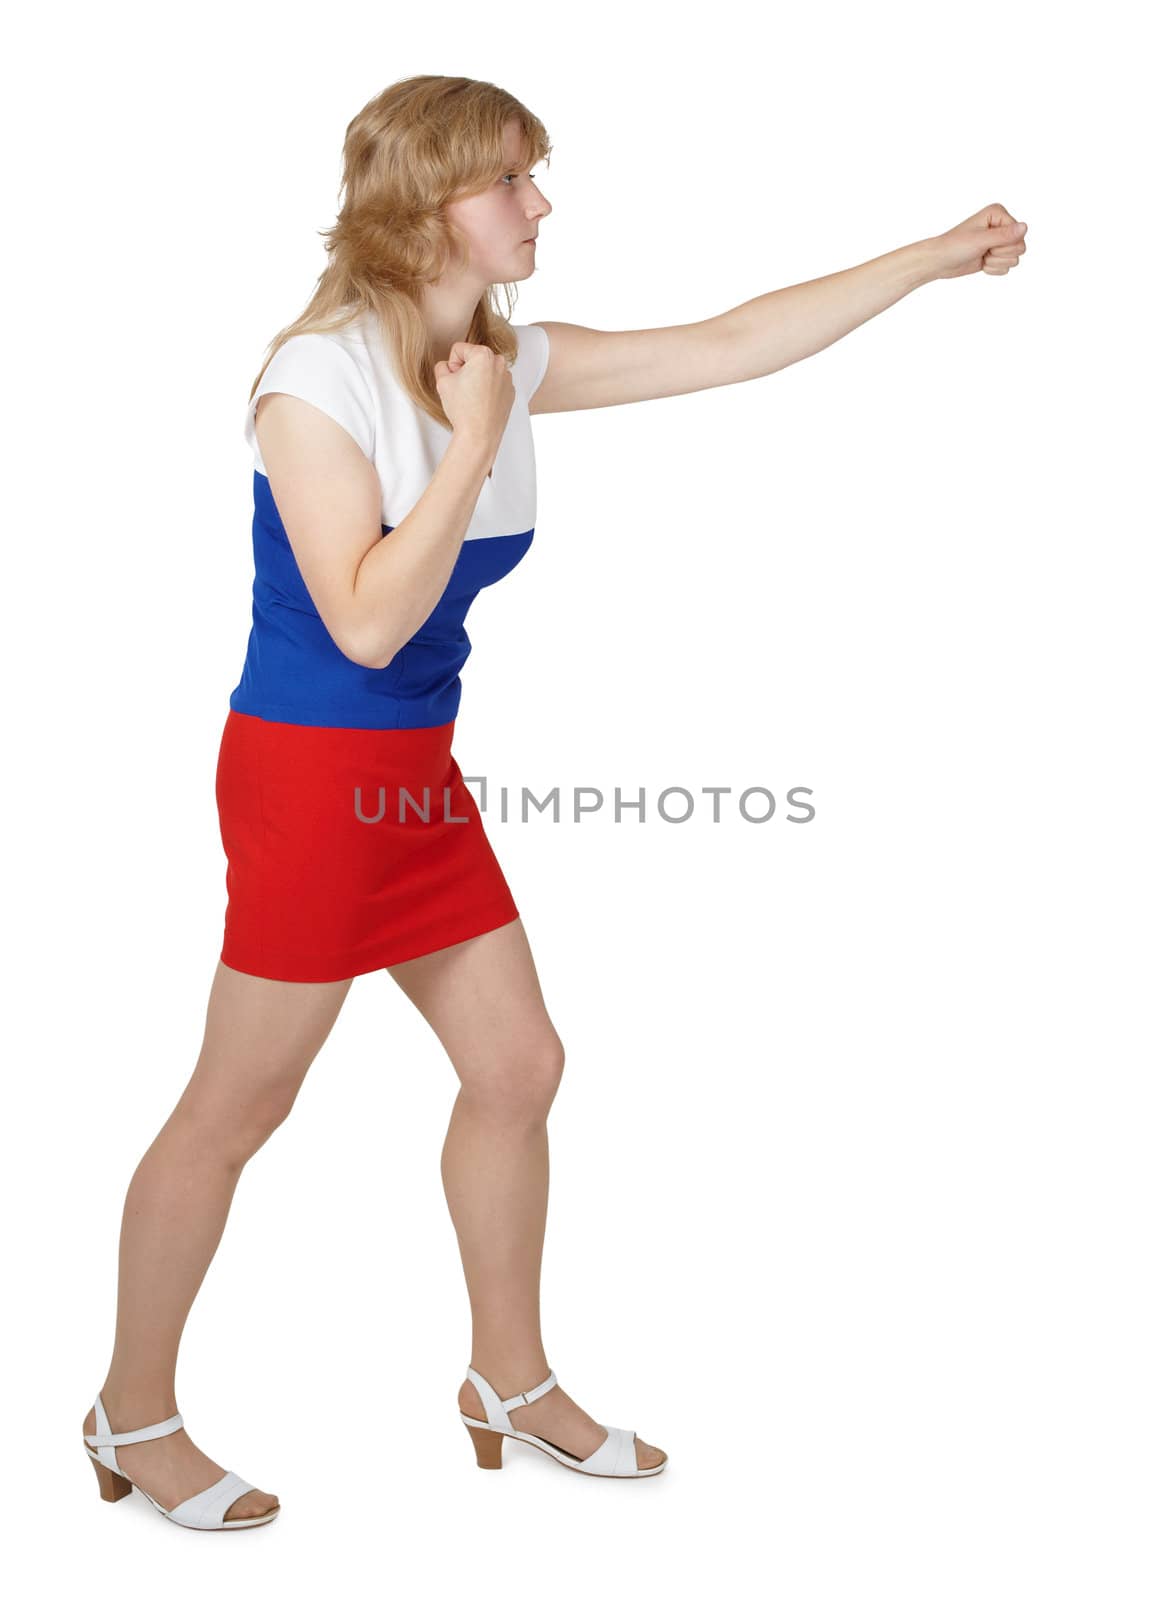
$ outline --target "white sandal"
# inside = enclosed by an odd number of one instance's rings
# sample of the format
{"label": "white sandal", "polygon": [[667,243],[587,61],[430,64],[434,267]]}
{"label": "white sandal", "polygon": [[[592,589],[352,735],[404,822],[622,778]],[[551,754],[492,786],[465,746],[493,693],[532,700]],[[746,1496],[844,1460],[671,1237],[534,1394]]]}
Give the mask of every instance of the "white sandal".
{"label": "white sandal", "polygon": [[641,1468],[636,1463],[635,1432],[606,1425],[607,1437],[588,1457],[578,1458],[538,1436],[515,1429],[507,1414],[515,1407],[531,1403],[558,1383],[554,1372],[532,1389],[505,1400],[501,1399],[494,1388],[469,1365],[466,1375],[476,1388],[486,1411],[487,1422],[459,1412],[471,1435],[479,1467],[499,1470],[502,1464],[502,1447],[505,1436],[530,1444],[572,1470],[605,1477],[642,1478],[659,1474],[666,1465],[665,1460],[653,1466]]}
{"label": "white sandal", "polygon": [[277,1506],[260,1516],[226,1520],[226,1513],[241,1496],[255,1487],[231,1471],[205,1489],[189,1497],[170,1510],[163,1507],[126,1473],[117,1463],[115,1447],[164,1436],[184,1426],[181,1415],[177,1414],[162,1422],[119,1433],[112,1433],[99,1393],[94,1405],[98,1433],[83,1435],[87,1454],[97,1475],[102,1501],[116,1502],[137,1488],[163,1516],[185,1527],[201,1530],[241,1529],[267,1524],[277,1516],[281,1507]]}

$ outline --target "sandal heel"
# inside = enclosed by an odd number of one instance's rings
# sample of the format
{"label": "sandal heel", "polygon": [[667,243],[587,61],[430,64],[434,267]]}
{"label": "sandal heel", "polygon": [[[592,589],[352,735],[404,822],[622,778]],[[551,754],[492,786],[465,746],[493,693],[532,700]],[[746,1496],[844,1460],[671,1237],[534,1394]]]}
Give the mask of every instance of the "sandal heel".
{"label": "sandal heel", "polygon": [[127,1479],[89,1456],[97,1477],[101,1499],[107,1502],[114,1503],[132,1492],[133,1484]]}
{"label": "sandal heel", "polygon": [[478,1468],[499,1469],[502,1465],[502,1456],[503,1434],[465,1424],[474,1446]]}

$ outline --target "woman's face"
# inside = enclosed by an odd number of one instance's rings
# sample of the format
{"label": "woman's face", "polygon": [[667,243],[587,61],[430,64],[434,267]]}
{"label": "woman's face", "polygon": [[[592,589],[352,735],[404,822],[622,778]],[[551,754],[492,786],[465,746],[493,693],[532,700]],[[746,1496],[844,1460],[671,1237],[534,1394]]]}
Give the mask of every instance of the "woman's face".
{"label": "woman's face", "polygon": [[507,171],[484,191],[449,203],[445,211],[449,219],[466,238],[469,248],[469,270],[488,284],[515,281],[529,277],[535,269],[537,244],[525,242],[536,236],[541,220],[553,210],[528,171],[520,167],[521,140],[519,123],[513,121],[506,125],[504,149]]}

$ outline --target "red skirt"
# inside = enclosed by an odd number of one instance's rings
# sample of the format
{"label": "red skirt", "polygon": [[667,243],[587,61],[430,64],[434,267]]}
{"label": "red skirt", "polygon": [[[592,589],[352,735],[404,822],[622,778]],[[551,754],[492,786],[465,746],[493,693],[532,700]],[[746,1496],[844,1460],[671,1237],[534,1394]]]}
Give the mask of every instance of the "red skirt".
{"label": "red skirt", "polygon": [[450,750],[454,722],[430,728],[379,730],[316,727],[270,721],[229,710],[222,737],[215,777],[221,839],[227,859],[227,903],[221,961],[235,970],[276,980],[323,982],[349,978],[444,948],[513,921],[520,913],[492,848],[474,799]]}

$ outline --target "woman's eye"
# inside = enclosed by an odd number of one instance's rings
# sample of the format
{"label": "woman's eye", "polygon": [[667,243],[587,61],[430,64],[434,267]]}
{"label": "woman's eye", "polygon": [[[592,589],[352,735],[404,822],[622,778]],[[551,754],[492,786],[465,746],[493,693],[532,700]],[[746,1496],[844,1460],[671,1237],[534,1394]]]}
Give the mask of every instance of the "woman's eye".
{"label": "woman's eye", "polygon": [[[519,176],[522,174],[514,173],[510,173],[505,175],[502,181],[506,181],[510,178],[514,178]],[[531,173],[527,175],[532,179],[535,175]]]}

